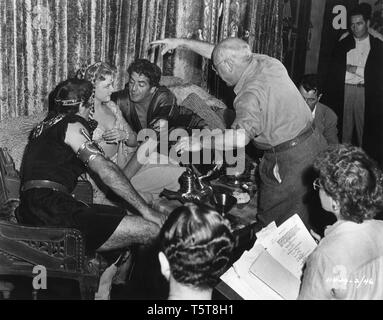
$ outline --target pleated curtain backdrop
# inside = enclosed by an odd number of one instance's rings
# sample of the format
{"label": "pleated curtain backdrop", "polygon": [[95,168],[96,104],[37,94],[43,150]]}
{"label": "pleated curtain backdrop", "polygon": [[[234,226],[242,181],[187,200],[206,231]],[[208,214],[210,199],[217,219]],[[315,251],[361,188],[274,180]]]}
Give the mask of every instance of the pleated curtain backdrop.
{"label": "pleated curtain backdrop", "polygon": [[250,5],[249,16],[251,17],[248,21],[249,39],[248,41],[252,48],[253,52],[265,54],[276,58],[282,61],[283,53],[282,31],[283,23],[283,12],[284,0],[252,0],[248,2]]}
{"label": "pleated curtain backdrop", "polygon": [[[50,91],[61,81],[73,75],[78,68],[99,61],[105,61],[116,66],[118,70],[116,89],[122,88],[127,79],[126,69],[133,60],[139,57],[149,59],[163,68],[163,73],[169,75],[173,73],[174,63],[172,54],[163,61],[157,50],[150,50],[149,45],[151,40],[177,35],[176,26],[185,17],[177,16],[186,0],[0,0],[0,47],[1,51],[0,60],[0,120],[40,112],[46,109],[45,102]],[[200,0],[195,4],[195,8],[202,8],[200,19],[201,31],[201,39],[214,43],[229,36],[242,36],[248,31],[248,41],[254,52],[264,53],[282,59],[282,22],[283,0]],[[207,86],[208,61],[203,61],[202,86]]]}
{"label": "pleated curtain backdrop", "polygon": [[154,39],[172,35],[166,30],[169,17],[168,4],[173,0],[0,0],[0,46],[1,50],[0,61],[0,120],[21,115],[28,115],[45,110],[45,102],[48,94],[59,82],[73,75],[79,67],[99,61],[106,61],[118,67],[118,73],[116,87],[121,88],[127,79],[126,74],[127,66],[136,58],[140,57],[154,59],[148,49],[149,42]]}
{"label": "pleated curtain backdrop", "polygon": [[[284,0],[204,0],[204,10],[202,20],[202,35],[204,40],[213,43],[218,43],[219,41],[228,37],[239,37],[248,42],[253,52],[270,55],[282,61],[283,53],[282,31],[283,23],[283,14]],[[209,83],[209,79],[212,79],[211,73],[215,78],[215,73],[208,68],[208,64],[205,59],[202,64],[202,86],[220,96],[216,85],[220,86],[221,81],[216,79]],[[212,86],[216,87],[213,90]]]}
{"label": "pleated curtain backdrop", "polygon": [[[212,43],[216,43],[225,38],[236,36],[243,38],[249,43],[253,50],[253,52],[266,54],[282,60],[282,28],[284,0],[204,0],[204,9],[202,21],[203,27],[202,33],[204,40]],[[244,35],[247,31],[248,36]]]}

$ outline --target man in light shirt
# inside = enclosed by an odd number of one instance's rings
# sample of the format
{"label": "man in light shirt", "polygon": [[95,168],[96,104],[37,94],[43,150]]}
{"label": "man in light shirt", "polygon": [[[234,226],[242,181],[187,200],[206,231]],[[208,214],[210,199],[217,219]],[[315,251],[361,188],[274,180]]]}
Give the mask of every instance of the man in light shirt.
{"label": "man in light shirt", "polygon": [[[368,24],[368,31],[370,35],[374,37],[379,39],[379,40],[383,41],[383,35],[376,30],[372,28],[370,24]],[[360,3],[360,8],[362,8],[366,13],[368,17],[371,17],[372,12],[372,8],[370,4],[365,2],[364,3]],[[340,41],[344,39],[349,35],[351,34],[348,31],[341,35],[341,37],[339,38],[339,42]]]}
{"label": "man in light shirt", "polygon": [[[266,55],[253,53],[248,43],[238,38],[231,37],[224,40],[216,45],[190,39],[173,38],[153,41],[151,45],[163,45],[162,54],[177,48],[186,48],[212,60],[214,69],[219,76],[229,86],[233,86],[236,97],[233,104],[236,113],[236,117],[230,129],[213,135],[215,148],[224,151],[243,148],[251,141],[260,149],[265,151],[259,167],[260,181],[258,192],[258,203],[257,219],[260,226],[266,226],[274,220],[278,226],[297,212],[308,229],[312,228],[311,200],[311,191],[308,186],[312,178],[311,173],[312,165],[317,155],[328,146],[325,140],[312,123],[312,115],[305,102],[291,79],[282,63],[276,59]],[[211,148],[210,140],[195,136],[181,138],[175,147],[176,151],[196,151]]]}
{"label": "man in light shirt", "polygon": [[[325,84],[324,96],[322,100],[336,112],[343,126],[342,131],[342,143],[349,143],[355,142],[359,146],[363,146],[370,155],[379,161],[383,156],[375,151],[377,140],[381,140],[379,137],[379,133],[375,132],[377,124],[376,119],[380,117],[379,110],[377,110],[378,114],[374,111],[382,102],[382,95],[378,92],[382,91],[382,79],[383,73],[382,69],[383,45],[381,41],[369,34],[369,22],[371,10],[366,10],[365,4],[360,4],[349,12],[349,26],[351,33],[343,39],[336,43],[332,57],[327,78]],[[353,141],[353,134],[355,130],[356,136],[356,141]],[[372,144],[371,148],[366,146]]]}

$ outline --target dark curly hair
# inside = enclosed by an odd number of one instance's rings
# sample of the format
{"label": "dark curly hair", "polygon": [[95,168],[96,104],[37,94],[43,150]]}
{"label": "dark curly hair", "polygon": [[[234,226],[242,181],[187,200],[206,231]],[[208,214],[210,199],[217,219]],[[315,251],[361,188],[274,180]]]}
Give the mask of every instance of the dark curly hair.
{"label": "dark curly hair", "polygon": [[316,74],[305,74],[301,79],[298,85],[298,87],[302,86],[307,92],[314,90],[315,90],[318,95],[323,92],[322,91],[320,85],[320,83]]}
{"label": "dark curly hair", "polygon": [[326,193],[339,203],[340,207],[340,214],[344,219],[360,223],[367,219],[373,219],[375,215],[383,210],[383,201],[382,172],[377,166],[375,162],[370,158],[366,154],[361,148],[349,145],[335,145],[331,146],[318,157],[314,164],[314,168],[319,171],[319,177],[321,185]]}
{"label": "dark curly hair", "polygon": [[223,218],[220,214],[205,205],[187,204],[176,209],[172,212],[162,228],[160,235],[160,248],[169,261],[171,273],[174,279],[180,283],[202,289],[207,289],[212,288],[219,282],[219,278],[225,271],[229,263],[234,244],[233,236],[230,229],[229,222]]}
{"label": "dark curly hair", "polygon": [[130,77],[134,71],[135,72],[139,75],[144,75],[149,79],[149,83],[151,87],[158,87],[161,77],[162,72],[160,68],[155,64],[146,59],[137,59],[129,65],[129,66],[127,70]]}
{"label": "dark curly hair", "polygon": [[349,22],[352,16],[361,15],[363,16],[364,21],[370,20],[372,12],[372,8],[370,4],[368,3],[362,3],[358,4],[350,10],[349,9],[348,16],[348,17]]}

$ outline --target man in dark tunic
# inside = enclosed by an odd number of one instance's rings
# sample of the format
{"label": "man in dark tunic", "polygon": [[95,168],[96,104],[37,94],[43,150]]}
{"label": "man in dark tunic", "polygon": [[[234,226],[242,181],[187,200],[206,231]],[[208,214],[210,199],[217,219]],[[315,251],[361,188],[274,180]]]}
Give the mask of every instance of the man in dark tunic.
{"label": "man in dark tunic", "polygon": [[[19,216],[22,223],[37,226],[66,227],[80,230],[85,238],[87,251],[104,251],[124,248],[133,244],[143,244],[151,242],[157,235],[165,217],[151,209],[133,187],[122,171],[111,161],[105,158],[102,151],[96,143],[87,138],[90,134],[87,120],[93,100],[93,85],[86,80],[70,79],[59,84],[55,91],[54,106],[44,121],[33,130],[24,155],[22,171]],[[86,204],[73,198],[71,194],[76,184],[78,177],[87,169],[93,171],[108,187],[125,200],[132,206],[132,214],[121,208],[94,204]]]}

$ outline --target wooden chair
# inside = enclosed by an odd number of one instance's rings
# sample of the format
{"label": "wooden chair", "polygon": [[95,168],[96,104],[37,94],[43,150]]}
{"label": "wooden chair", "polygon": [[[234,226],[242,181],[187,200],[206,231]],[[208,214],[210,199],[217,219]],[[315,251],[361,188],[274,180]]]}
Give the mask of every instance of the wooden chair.
{"label": "wooden chair", "polygon": [[[80,232],[74,229],[31,227],[0,221],[0,275],[13,276],[25,276],[33,278],[37,275],[33,273],[33,268],[38,265],[45,267],[47,272],[47,278],[55,278],[76,280],[79,284],[81,299],[94,299],[94,295],[97,290],[99,277],[99,272],[97,265],[93,264],[94,260],[88,260],[85,255],[84,248],[84,240]],[[37,290],[33,289],[33,297],[36,298]]]}
{"label": "wooden chair", "polygon": [[[34,266],[40,265],[46,268],[48,278],[70,279],[78,281],[82,299],[94,299],[94,295],[97,290],[99,277],[105,266],[100,256],[96,254],[96,258],[90,259],[85,256],[85,246],[83,237],[80,231],[66,228],[34,227],[18,224],[15,211],[19,203],[19,177],[12,158],[6,149],[0,147],[0,275],[7,276],[26,276],[32,278],[37,275],[32,273]],[[90,185],[80,180],[74,192],[82,200],[92,202],[92,191]],[[9,287],[2,282],[0,286],[0,290],[5,298],[9,296]],[[37,290],[33,290],[33,297],[37,298]]]}

